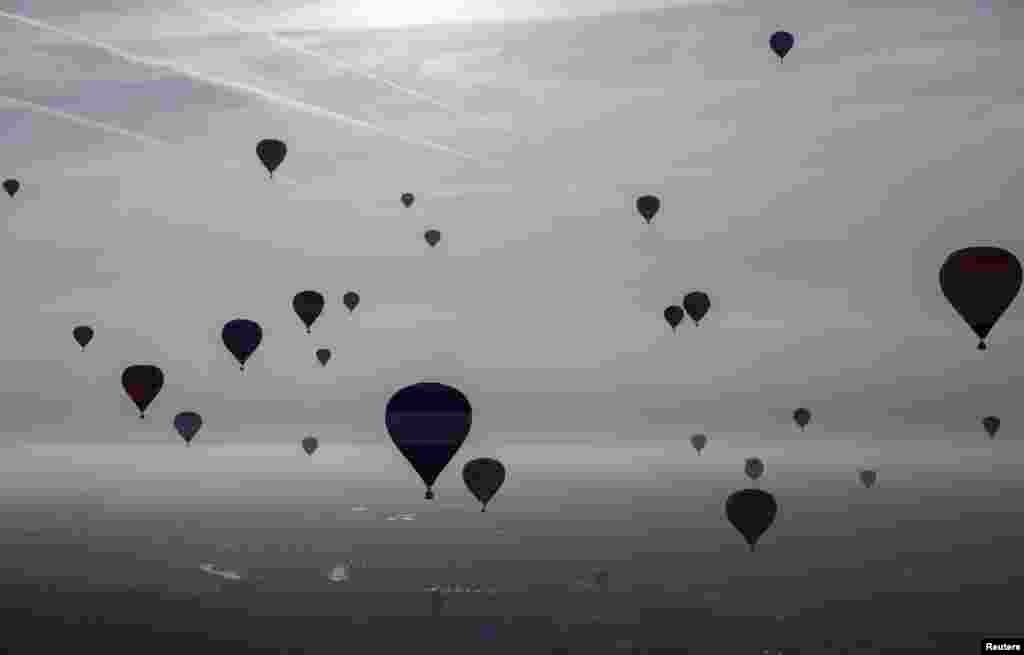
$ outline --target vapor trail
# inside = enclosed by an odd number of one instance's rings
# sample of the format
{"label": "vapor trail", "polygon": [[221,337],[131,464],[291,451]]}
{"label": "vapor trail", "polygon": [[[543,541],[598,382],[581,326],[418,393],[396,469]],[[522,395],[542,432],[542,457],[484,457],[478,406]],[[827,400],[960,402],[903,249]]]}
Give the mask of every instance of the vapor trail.
{"label": "vapor trail", "polygon": [[[326,55],[289,40],[280,37],[271,30],[260,28],[242,23],[228,15],[217,11],[195,8],[194,10],[208,18],[218,20],[241,32],[251,31],[258,33],[280,47],[314,58],[336,70],[341,70],[377,82],[394,90],[427,103],[456,115],[465,115],[488,124],[493,124],[489,120],[481,116],[470,114],[464,110],[459,109],[416,90],[406,87],[337,59]],[[494,125],[503,131],[510,132],[506,127]]]}
{"label": "vapor trail", "polygon": [[454,155],[467,160],[486,165],[490,162],[432,141],[418,139],[390,132],[376,125],[302,101],[249,85],[244,83],[208,75],[179,64],[151,59],[127,52],[117,47],[74,32],[69,31],[38,20],[0,10],[1,17],[59,35],[108,52],[129,62],[155,68],[163,68],[213,86],[218,86],[238,92],[250,94],[275,103],[313,115],[328,118],[342,124],[358,127],[411,144]]}

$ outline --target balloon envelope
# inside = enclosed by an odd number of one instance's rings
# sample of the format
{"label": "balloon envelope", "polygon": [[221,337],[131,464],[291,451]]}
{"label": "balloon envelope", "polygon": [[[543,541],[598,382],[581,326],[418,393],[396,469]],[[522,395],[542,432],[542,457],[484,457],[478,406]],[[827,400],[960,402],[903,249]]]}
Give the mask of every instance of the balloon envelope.
{"label": "balloon envelope", "polygon": [[877,477],[877,473],[873,470],[862,470],[859,474],[860,481],[866,488],[870,488],[876,483]]}
{"label": "balloon envelope", "polygon": [[786,31],[777,31],[770,36],[769,44],[773,52],[782,60],[795,44],[795,39],[794,35]]}
{"label": "balloon envelope", "polygon": [[506,469],[500,461],[490,458],[478,458],[465,463],[462,474],[464,482],[469,490],[483,505],[482,511],[504,483],[506,476]]}
{"label": "balloon envelope", "polygon": [[164,375],[161,369],[152,365],[131,365],[124,370],[122,376],[122,385],[129,398],[133,401],[140,411],[140,418],[144,418],[144,413],[163,387],[164,381]]}
{"label": "balloon envelope", "polygon": [[684,310],[681,306],[673,305],[666,308],[663,313],[664,319],[674,331],[684,318],[685,314]]}
{"label": "balloon envelope", "polygon": [[424,238],[428,244],[432,247],[436,246],[440,242],[441,238],[441,234],[437,229],[427,230],[424,234]]}
{"label": "balloon envelope", "polygon": [[310,436],[303,439],[301,443],[303,449],[308,455],[312,455],[316,451],[318,447],[318,440],[314,437]]}
{"label": "balloon envelope", "polygon": [[14,179],[8,179],[3,182],[3,189],[7,192],[9,196],[13,198],[20,188],[20,182]]}
{"label": "balloon envelope", "polygon": [[94,329],[88,326],[78,326],[73,329],[73,337],[83,350],[89,343],[90,343],[94,335]]}
{"label": "balloon envelope", "polygon": [[811,419],[811,412],[805,408],[799,408],[793,411],[793,421],[803,430],[809,423]]}
{"label": "balloon envelope", "polygon": [[1022,265],[1013,253],[1001,248],[980,246],[961,249],[950,254],[940,269],[939,279],[942,292],[953,307],[979,338],[978,349],[986,349],[985,340],[991,330],[1012,303],[1020,290],[1022,282]]}
{"label": "balloon envelope", "polygon": [[350,312],[354,310],[360,303],[360,297],[358,293],[353,291],[349,291],[344,294],[343,299],[343,303]]}
{"label": "balloon envelope", "polygon": [[225,324],[222,330],[222,339],[225,345],[239,363],[242,371],[246,362],[259,346],[262,340],[262,328],[258,323],[245,319],[234,319]]}
{"label": "balloon envelope", "polygon": [[690,439],[691,443],[695,450],[699,453],[703,450],[707,443],[707,439],[706,435],[702,434],[694,434]]}
{"label": "balloon envelope", "polygon": [[644,195],[636,199],[636,209],[646,221],[649,224],[660,208],[661,203],[659,198],[652,195]]}
{"label": "balloon envelope", "polygon": [[201,417],[198,413],[191,411],[186,411],[176,415],[173,422],[177,431],[187,444],[189,444],[201,428],[203,422]]}
{"label": "balloon envelope", "polygon": [[774,522],[778,511],[777,503],[773,495],[760,489],[746,489],[731,493],[726,502],[726,515],[728,520],[741,534],[750,547],[751,551],[754,551],[758,540]]}
{"label": "balloon envelope", "polygon": [[407,208],[411,206],[414,202],[415,198],[413,194],[408,192],[402,194],[400,199],[402,204]]}
{"label": "balloon envelope", "polygon": [[389,400],[386,406],[385,419],[387,431],[402,455],[408,460],[427,487],[427,499],[433,498],[432,485],[468,436],[472,421],[472,408],[466,396],[455,388],[435,382],[421,382],[398,390]]}
{"label": "balloon envelope", "polygon": [[1000,427],[1001,421],[998,417],[992,416],[987,416],[982,421],[983,425],[990,438],[994,438]]}
{"label": "balloon envelope", "polygon": [[332,354],[330,350],[325,348],[321,348],[316,351],[316,357],[322,366],[327,366],[326,365],[330,359]]}
{"label": "balloon envelope", "polygon": [[745,474],[752,480],[757,480],[763,475],[765,468],[763,461],[758,458],[749,458],[745,460]]}
{"label": "balloon envelope", "polygon": [[283,161],[287,153],[287,147],[284,142],[276,139],[263,139],[257,145],[257,153],[258,157],[272,178],[273,173],[280,165]]}
{"label": "balloon envelope", "polygon": [[683,307],[692,320],[697,324],[706,315],[710,308],[711,303],[709,297],[706,293],[699,291],[687,293],[683,301]]}
{"label": "balloon envelope", "polygon": [[319,292],[310,290],[306,290],[296,294],[293,299],[293,309],[307,329],[307,333],[311,331],[311,326],[321,314],[324,308],[326,302],[324,296]]}

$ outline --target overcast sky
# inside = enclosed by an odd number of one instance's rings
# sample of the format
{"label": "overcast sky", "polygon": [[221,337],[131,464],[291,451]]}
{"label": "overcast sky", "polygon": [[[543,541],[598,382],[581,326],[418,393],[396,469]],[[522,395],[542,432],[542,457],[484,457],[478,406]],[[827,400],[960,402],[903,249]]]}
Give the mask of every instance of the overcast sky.
{"label": "overcast sky", "polygon": [[[462,387],[478,412],[472,440],[499,444],[554,439],[617,442],[681,438],[695,431],[744,435],[745,441],[832,438],[866,449],[892,439],[982,440],[980,417],[1002,415],[1004,440],[1018,439],[1024,324],[1018,303],[995,328],[986,353],[938,291],[938,270],[949,251],[988,242],[1024,253],[1020,206],[1022,11],[999,2],[865,3],[731,3],[491,1],[306,3],[156,3],[125,13],[110,2],[10,2],[0,15],[2,176],[21,180],[21,192],[1,204],[7,228],[0,258],[6,297],[0,390],[7,443],[169,441],[172,415],[193,408],[208,421],[198,441],[294,443],[308,432],[333,441],[384,439],[383,405],[396,388],[429,377]],[[167,384],[141,426],[118,380],[125,365],[152,362],[165,369]],[[266,338],[242,375],[219,340],[222,323],[238,316],[261,322]],[[669,331],[661,311],[694,288],[709,292],[713,305],[703,324]],[[291,297],[305,288],[324,292],[329,305],[308,336],[291,310]],[[287,141],[289,155],[271,183],[254,154],[262,137]],[[797,46],[781,65],[766,44],[780,27],[796,33]],[[637,194],[660,195],[663,209],[648,227],[632,208]],[[789,414],[803,404],[815,413],[812,435],[793,433]],[[84,353],[71,340],[72,326],[95,325],[97,337]],[[363,302],[350,320],[340,300],[352,288]],[[442,230],[443,242],[431,250],[420,237],[429,226]],[[319,346],[335,350],[326,369],[313,359]],[[418,196],[410,210],[397,201],[405,190]]]}

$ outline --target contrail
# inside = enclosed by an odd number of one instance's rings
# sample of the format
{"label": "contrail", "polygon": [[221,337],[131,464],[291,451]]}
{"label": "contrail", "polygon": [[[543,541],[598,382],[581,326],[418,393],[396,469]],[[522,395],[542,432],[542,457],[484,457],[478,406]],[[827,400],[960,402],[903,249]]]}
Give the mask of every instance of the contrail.
{"label": "contrail", "polygon": [[[454,107],[421,92],[403,86],[370,72],[361,70],[350,64],[308,48],[292,41],[280,37],[271,30],[263,29],[250,25],[243,24],[227,14],[195,7],[194,10],[205,16],[219,21],[241,32],[252,31],[260,34],[278,46],[316,59],[336,70],[341,70],[377,82],[394,90],[454,114],[469,116],[481,122],[492,125],[491,121],[481,116],[470,114],[464,110]],[[503,126],[493,125],[505,132],[512,132]]]}
{"label": "contrail", "polygon": [[313,115],[327,118],[346,125],[358,127],[411,144],[451,154],[467,160],[486,165],[492,163],[433,141],[418,139],[390,132],[376,125],[305,102],[246,84],[205,74],[182,65],[169,62],[159,61],[127,52],[117,47],[49,24],[38,20],[0,10],[1,17],[59,35],[108,52],[127,61],[150,67],[166,69],[210,85],[223,87],[237,92],[250,94],[281,105]]}
{"label": "contrail", "polygon": [[[0,95],[0,101],[53,117],[65,120],[81,126],[99,130],[111,134],[129,138],[151,146],[168,147],[168,148],[181,147],[176,144],[139,133],[130,131],[107,123],[97,121],[75,114],[59,110],[40,104],[7,96]],[[277,176],[273,179],[291,186],[299,186],[298,182],[285,177]],[[240,170],[243,165],[239,162],[235,162]]]}

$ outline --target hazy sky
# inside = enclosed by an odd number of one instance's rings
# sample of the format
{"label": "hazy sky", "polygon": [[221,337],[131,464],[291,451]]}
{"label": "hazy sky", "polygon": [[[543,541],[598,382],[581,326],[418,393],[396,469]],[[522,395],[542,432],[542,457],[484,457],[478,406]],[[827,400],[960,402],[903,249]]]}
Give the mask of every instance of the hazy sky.
{"label": "hazy sky", "polygon": [[[1017,439],[1024,329],[1019,303],[995,327],[986,353],[939,292],[937,270],[950,250],[990,242],[1024,254],[1019,179],[1023,10],[998,3],[699,3],[613,1],[264,3],[160,2],[124,13],[112,3],[89,0],[74,4],[19,2],[0,12],[2,176],[21,179],[21,192],[2,203],[7,229],[0,256],[6,296],[1,389],[7,443],[167,441],[174,413],[195,408],[208,422],[198,441],[294,443],[308,431],[334,441],[384,439],[383,406],[394,389],[427,377],[457,384],[478,410],[471,441],[507,445],[519,440],[640,441],[725,432],[767,448],[772,439],[849,440],[842,447],[876,449],[893,439],[979,443],[981,416],[1002,415],[1001,441]],[[148,361],[162,366],[168,383],[141,426],[118,381],[124,366]],[[222,323],[238,316],[261,322],[266,338],[243,375],[219,341]],[[699,328],[684,325],[673,336],[660,313],[694,288],[709,292],[714,306]],[[324,291],[329,305],[308,336],[291,310],[291,297],[304,288]],[[267,137],[284,139],[291,150],[272,184],[255,157],[255,143]],[[796,33],[797,46],[781,66],[766,44],[780,27]],[[632,209],[641,193],[660,195],[663,209],[649,227]],[[804,404],[816,413],[809,435],[793,434],[789,413]],[[80,353],[69,333],[80,322],[96,326],[94,343]],[[340,300],[348,289],[359,290],[363,303],[350,320]],[[430,250],[420,236],[429,226],[442,230],[445,240]],[[335,358],[322,369],[312,354],[326,345]],[[406,190],[419,198],[407,211],[397,199]]]}

